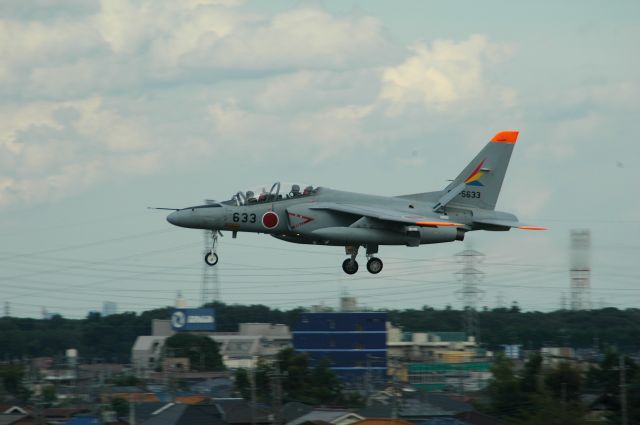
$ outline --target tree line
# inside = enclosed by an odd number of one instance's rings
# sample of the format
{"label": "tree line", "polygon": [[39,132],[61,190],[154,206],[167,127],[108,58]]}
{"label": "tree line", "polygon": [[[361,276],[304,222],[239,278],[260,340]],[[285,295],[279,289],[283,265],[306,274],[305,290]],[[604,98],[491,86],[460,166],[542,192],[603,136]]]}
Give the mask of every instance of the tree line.
{"label": "tree line", "polygon": [[[62,357],[67,348],[77,348],[83,361],[97,361],[126,363],[130,361],[131,348],[137,336],[149,334],[152,319],[169,319],[172,309],[168,307],[139,313],[127,312],[103,317],[98,313],[90,313],[85,319],[69,319],[56,315],[49,319],[18,318],[6,317],[0,318],[0,361],[8,361],[41,356]],[[486,309],[478,312],[479,341],[488,349],[497,349],[503,344],[521,344],[528,349],[536,349],[545,346],[597,347],[602,349],[613,345],[623,352],[640,351],[640,309],[625,309],[607,308],[588,311],[523,312],[515,306],[510,308]],[[264,305],[233,305],[215,302],[217,330],[226,332],[237,331],[239,323],[252,322],[282,323],[294,327],[303,308],[287,310],[274,309]],[[464,312],[450,308],[440,309],[425,306],[420,309],[388,310],[388,317],[392,324],[406,331],[461,331]]]}

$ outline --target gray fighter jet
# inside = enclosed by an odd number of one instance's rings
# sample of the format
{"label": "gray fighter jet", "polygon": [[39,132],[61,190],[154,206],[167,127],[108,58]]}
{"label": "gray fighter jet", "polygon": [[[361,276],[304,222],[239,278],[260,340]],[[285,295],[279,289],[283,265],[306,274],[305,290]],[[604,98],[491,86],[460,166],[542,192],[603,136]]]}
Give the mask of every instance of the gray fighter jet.
{"label": "gray fighter jet", "polygon": [[518,135],[518,131],[502,131],[497,134],[445,189],[438,191],[390,197],[346,192],[322,187],[275,183],[267,190],[267,186],[257,190],[237,192],[230,200],[178,209],[168,215],[167,220],[178,227],[212,230],[212,247],[205,257],[205,262],[213,267],[218,261],[216,249],[220,231],[231,231],[234,238],[241,232],[265,233],[287,242],[345,247],[347,258],[341,266],[346,274],[355,274],[359,268],[356,259],[360,246],[366,250],[367,270],[374,275],[382,270],[384,262],[375,256],[380,245],[404,245],[412,247],[427,244],[462,241],[467,232],[476,230],[507,231],[514,227],[529,230],[545,230],[541,227],[523,225],[513,214],[494,210],[513,149]]}

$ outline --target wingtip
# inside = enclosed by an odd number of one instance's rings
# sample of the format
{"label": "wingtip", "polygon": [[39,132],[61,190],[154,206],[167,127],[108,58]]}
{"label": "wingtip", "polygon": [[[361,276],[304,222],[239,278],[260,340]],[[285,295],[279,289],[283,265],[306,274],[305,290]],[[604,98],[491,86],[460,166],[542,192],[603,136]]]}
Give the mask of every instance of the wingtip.
{"label": "wingtip", "polygon": [[510,130],[508,131],[502,131],[497,133],[491,140],[491,142],[498,143],[506,143],[515,144],[517,140],[520,131],[516,131]]}

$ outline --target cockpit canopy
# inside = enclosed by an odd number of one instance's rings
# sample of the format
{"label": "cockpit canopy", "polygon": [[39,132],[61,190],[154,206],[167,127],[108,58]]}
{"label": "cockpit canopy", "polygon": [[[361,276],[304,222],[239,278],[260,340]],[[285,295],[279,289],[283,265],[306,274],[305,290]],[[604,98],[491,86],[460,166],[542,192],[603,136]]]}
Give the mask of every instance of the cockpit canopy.
{"label": "cockpit canopy", "polygon": [[311,185],[298,184],[294,183],[285,183],[275,182],[271,186],[267,185],[257,186],[249,190],[237,192],[228,203],[236,205],[248,205],[266,202],[273,202],[282,200],[308,196],[315,194],[319,188]]}

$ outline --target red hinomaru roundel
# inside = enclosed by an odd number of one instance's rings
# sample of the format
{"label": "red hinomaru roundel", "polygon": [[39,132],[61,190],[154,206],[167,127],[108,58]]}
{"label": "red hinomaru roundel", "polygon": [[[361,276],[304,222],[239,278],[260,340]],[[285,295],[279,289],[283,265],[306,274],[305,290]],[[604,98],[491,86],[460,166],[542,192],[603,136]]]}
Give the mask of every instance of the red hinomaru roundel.
{"label": "red hinomaru roundel", "polygon": [[275,212],[271,211],[267,211],[262,217],[262,223],[264,227],[270,229],[274,228],[278,225],[279,221],[279,217],[278,216]]}

